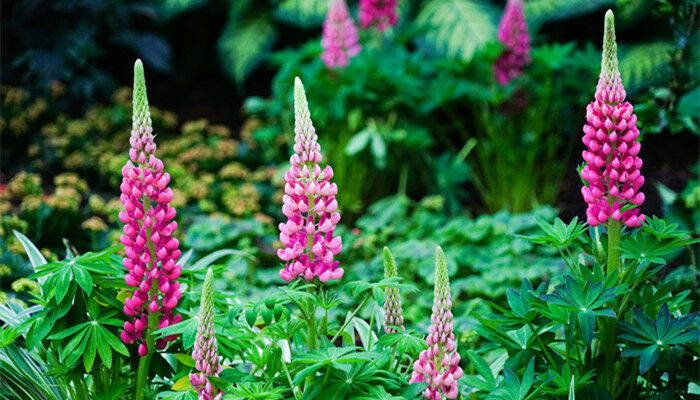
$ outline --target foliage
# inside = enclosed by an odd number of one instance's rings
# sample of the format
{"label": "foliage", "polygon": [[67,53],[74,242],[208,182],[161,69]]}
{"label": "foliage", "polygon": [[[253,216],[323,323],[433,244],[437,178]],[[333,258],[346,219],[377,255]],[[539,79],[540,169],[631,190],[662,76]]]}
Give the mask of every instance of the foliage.
{"label": "foliage", "polygon": [[[480,324],[474,329],[487,340],[480,351],[468,354],[478,373],[469,378],[467,392],[484,393],[485,398],[560,398],[567,395],[585,398],[624,398],[631,395],[647,398],[683,398],[689,394],[689,385],[698,380],[695,355],[699,339],[696,306],[689,297],[690,290],[676,290],[676,281],[658,278],[658,272],[666,263],[666,255],[698,243],[685,231],[678,230],[678,225],[653,217],[640,229],[625,232],[619,245],[621,256],[619,269],[605,272],[607,234],[599,232],[599,228],[589,228],[575,219],[568,225],[557,219],[553,225],[539,220],[543,232],[527,239],[558,249],[569,270],[558,281],[552,290],[546,282],[534,287],[528,279],[523,279],[520,289],[507,289],[507,307],[497,307],[498,314],[475,315]],[[607,339],[612,339],[613,348],[607,346]],[[485,358],[493,360],[490,368]]]}
{"label": "foliage", "polygon": [[[346,314],[336,307],[342,300],[324,288],[314,289],[316,285],[295,283],[278,289],[264,300],[242,304],[234,293],[220,290],[214,300],[216,336],[226,367],[219,378],[210,377],[210,381],[235,398],[300,398],[302,391],[308,398],[330,388],[334,399],[380,397],[408,400],[416,398],[424,386],[406,384],[412,358],[423,348],[422,340],[408,331],[383,335],[381,306],[374,295],[391,286],[403,292],[414,289],[391,278],[372,283],[350,281],[344,289],[360,303],[353,311]],[[32,301],[35,305],[29,308],[14,305],[0,306],[3,335],[12,334],[12,341],[3,341],[0,357],[0,379],[10,394],[26,393],[27,398],[102,398],[119,399],[132,397],[135,379],[137,356],[134,348],[128,350],[115,334],[123,321],[118,316],[129,287],[124,283],[120,257],[116,254],[123,246],[114,246],[97,253],[77,255],[68,250],[65,260],[47,264],[33,257],[34,278],[41,281],[41,291]],[[185,316],[182,322],[157,331],[157,336],[178,335],[183,338],[155,357],[151,375],[158,378],[148,392],[159,393],[159,398],[190,398],[187,374],[195,364],[190,356],[198,323],[196,318],[199,301],[198,282],[215,257],[206,257],[195,263],[189,261],[190,254],[185,254],[180,262],[184,265],[180,280],[184,291],[177,312]],[[15,365],[31,365],[21,374],[36,385],[28,385],[16,380]],[[370,310],[369,323],[358,318],[360,313]],[[30,256],[37,250],[33,244],[28,243]],[[220,274],[224,267],[214,265]]]}

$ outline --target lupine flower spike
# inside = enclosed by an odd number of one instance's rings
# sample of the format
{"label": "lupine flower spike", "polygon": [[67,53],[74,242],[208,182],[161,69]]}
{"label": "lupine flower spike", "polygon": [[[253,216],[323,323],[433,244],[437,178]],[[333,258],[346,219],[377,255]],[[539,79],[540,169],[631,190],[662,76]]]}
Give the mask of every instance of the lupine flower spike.
{"label": "lupine flower spike", "polygon": [[376,26],[379,31],[383,32],[387,27],[396,25],[398,18],[397,8],[398,2],[397,0],[360,0],[359,5],[359,20],[363,29],[366,29],[372,26]]}
{"label": "lupine flower spike", "polygon": [[451,305],[449,279],[445,258],[441,248],[437,246],[436,261],[434,299],[433,311],[428,335],[426,340],[428,348],[420,353],[419,359],[414,362],[414,370],[408,383],[425,382],[429,385],[424,392],[424,398],[432,400],[453,399],[457,398],[458,394],[457,380],[463,376],[463,371],[459,366],[460,356],[456,349],[456,344],[453,332],[453,316],[451,312]]}
{"label": "lupine flower spike", "polygon": [[197,392],[199,400],[220,400],[224,394],[211,384],[207,378],[209,376],[213,376],[218,377],[223,369],[219,362],[219,358],[217,348],[217,341],[215,335],[213,298],[214,297],[213,276],[213,270],[209,268],[206,275],[202,293],[198,327],[192,356],[195,361],[195,368],[200,372],[191,374],[189,377],[190,382]]}
{"label": "lupine flower spike", "polygon": [[[119,213],[119,219],[124,225],[121,242],[125,247],[126,256],[123,260],[124,267],[128,270],[125,276],[126,283],[135,289],[132,295],[124,300],[124,312],[134,318],[125,322],[120,337],[125,344],[139,342],[138,352],[142,357],[149,353],[143,331],[162,328],[182,321],[181,315],[173,315],[173,310],[181,296],[180,285],[177,281],[181,271],[181,266],[176,264],[181,254],[178,240],[172,236],[178,226],[174,219],[177,212],[169,204],[173,196],[172,190],[167,187],[171,176],[163,170],[163,163],[154,154],[156,149],[147,98],[143,66],[138,59],[134,67],[133,110],[133,123],[130,140],[129,159],[122,170],[121,201],[125,209]],[[156,349],[164,349],[167,343],[176,339],[175,334],[155,341]],[[149,318],[152,314],[154,318],[149,328]]]}
{"label": "lupine flower spike", "polygon": [[633,113],[633,106],[628,102],[624,101],[626,94],[622,84],[618,65],[613,12],[608,10],[605,16],[605,30],[601,71],[595,94],[595,101],[588,105],[583,141],[587,148],[582,153],[585,165],[581,172],[581,178],[586,182],[581,190],[584,200],[588,203],[587,214],[588,225],[595,226],[614,220],[620,221],[629,227],[639,227],[645,221],[645,217],[635,206],[640,206],[646,197],[639,190],[645,181],[640,171],[642,160],[638,157],[641,147],[638,137],[640,133],[636,126],[637,117]]}
{"label": "lupine flower spike", "polygon": [[500,22],[499,21],[498,39],[504,46],[504,50],[494,64],[494,71],[497,82],[504,87],[509,81],[523,72],[524,68],[530,61],[530,50],[528,29],[523,10],[523,5],[521,0],[508,0],[504,13]]}
{"label": "lupine flower spike", "polygon": [[303,85],[298,77],[295,80],[294,95],[295,117],[295,138],[294,153],[290,159],[291,167],[285,174],[285,192],[282,210],[288,221],[279,225],[281,242],[286,247],[277,251],[279,257],[286,265],[280,272],[280,277],[288,282],[301,275],[308,280],[318,277],[322,283],[333,279],[340,279],[343,275],[344,271],[333,258],[342,250],[342,242],[340,237],[334,237],[334,230],[340,219],[336,197],[337,185],[329,181],[333,176],[333,171],[329,164],[322,170],[319,164],[322,159],[316,133],[311,120]]}
{"label": "lupine flower spike", "polygon": [[[400,294],[398,288],[385,288],[385,295],[384,309],[385,315],[385,333],[394,333],[404,329],[403,324],[403,317]],[[384,247],[384,264],[385,278],[393,277],[397,276],[397,265],[391,253],[387,247]]]}
{"label": "lupine flower spike", "polygon": [[344,0],[330,0],[329,6],[325,21],[323,25],[323,34],[321,43],[324,50],[321,57],[328,68],[344,67],[348,65],[350,59],[357,55],[361,51],[361,46],[358,42],[358,36],[357,29],[349,13],[347,5]]}

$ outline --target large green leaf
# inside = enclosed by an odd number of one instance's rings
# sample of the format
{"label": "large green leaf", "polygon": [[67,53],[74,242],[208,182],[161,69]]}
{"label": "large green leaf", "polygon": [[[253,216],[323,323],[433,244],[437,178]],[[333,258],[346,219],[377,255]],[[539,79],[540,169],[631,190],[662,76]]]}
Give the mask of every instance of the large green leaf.
{"label": "large green leaf", "polygon": [[491,3],[471,0],[430,0],[420,12],[416,20],[417,25],[424,33],[418,43],[426,50],[450,57],[460,58],[464,60],[470,60],[476,51],[487,42],[496,38],[496,22],[498,11]]}
{"label": "large green leaf", "polygon": [[263,16],[242,20],[235,18],[229,20],[218,42],[220,57],[224,69],[239,85],[246,77],[267,55],[273,43],[275,35],[273,26],[268,17]]}
{"label": "large green leaf", "polygon": [[313,27],[321,25],[327,12],[328,0],[284,0],[275,11],[275,16],[282,21],[304,27]]}

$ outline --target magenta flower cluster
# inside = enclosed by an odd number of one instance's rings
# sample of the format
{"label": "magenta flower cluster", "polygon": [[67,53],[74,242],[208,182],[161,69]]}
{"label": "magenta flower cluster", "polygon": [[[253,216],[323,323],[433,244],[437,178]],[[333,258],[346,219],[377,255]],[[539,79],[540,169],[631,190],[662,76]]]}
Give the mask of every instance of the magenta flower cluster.
{"label": "magenta flower cluster", "polygon": [[453,316],[451,312],[451,304],[449,278],[445,259],[442,249],[437,247],[435,279],[434,300],[431,318],[431,324],[426,341],[428,348],[420,353],[419,359],[415,361],[413,366],[414,370],[408,383],[425,382],[429,385],[424,392],[424,398],[431,400],[456,399],[459,393],[457,384],[457,380],[463,376],[463,371],[459,365],[460,356],[456,349],[455,337],[453,331]]}
{"label": "magenta flower cluster", "polygon": [[348,65],[350,59],[357,55],[361,50],[361,46],[358,42],[358,32],[353,20],[349,13],[347,5],[344,0],[331,0],[326,18],[323,27],[323,34],[321,43],[324,50],[321,57],[328,68],[345,67]]}
{"label": "magenta flower cluster", "polygon": [[280,239],[285,248],[278,250],[278,257],[285,262],[285,266],[280,272],[280,277],[288,282],[300,275],[309,280],[318,277],[323,283],[333,279],[340,279],[345,271],[338,267],[338,262],[333,259],[342,249],[341,237],[334,237],[334,231],[340,219],[338,211],[338,203],[335,197],[337,193],[337,184],[329,182],[334,173],[331,167],[327,166],[322,170],[319,165],[321,161],[320,146],[317,142],[317,136],[311,120],[305,93],[301,81],[296,77],[294,92],[295,114],[295,138],[294,153],[290,159],[291,167],[285,174],[285,194],[283,198],[282,212],[289,220],[285,223],[279,223]]}
{"label": "magenta flower cluster", "polygon": [[640,133],[636,126],[637,119],[629,102],[624,101],[626,94],[622,84],[618,65],[613,14],[608,10],[605,21],[605,36],[601,71],[595,95],[595,101],[588,105],[583,141],[587,148],[582,154],[586,165],[581,171],[581,177],[586,183],[581,190],[584,200],[589,204],[586,212],[588,225],[595,226],[609,222],[609,220],[620,221],[629,227],[639,227],[645,221],[645,217],[635,206],[641,205],[646,198],[639,189],[645,182],[640,170],[643,163],[638,155],[642,146],[638,140]]}
{"label": "magenta flower cluster", "polygon": [[[163,163],[154,154],[156,147],[152,130],[142,64],[139,59],[135,64],[133,124],[130,140],[131,148],[129,152],[130,159],[122,169],[121,199],[124,209],[119,215],[119,219],[124,225],[121,242],[125,247],[126,256],[123,260],[124,267],[128,270],[125,276],[126,283],[135,289],[132,295],[124,300],[123,311],[133,319],[124,323],[120,338],[127,345],[139,341],[138,354],[144,357],[149,351],[143,337],[149,323],[149,315],[158,313],[160,320],[156,328],[162,328],[181,321],[181,315],[174,316],[172,311],[176,306],[181,295],[178,279],[182,268],[177,264],[180,253],[178,240],[172,236],[178,224],[173,220],[177,212],[169,204],[173,196],[172,190],[167,187],[170,177],[163,169]],[[156,348],[163,349],[169,341],[175,340],[175,334],[157,340]]]}
{"label": "magenta flower cluster", "polygon": [[397,10],[398,2],[397,0],[360,0],[359,5],[359,20],[362,28],[366,29],[372,26],[376,26],[379,31],[382,32],[389,26],[395,26],[398,20],[398,14]]}
{"label": "magenta flower cluster", "polygon": [[521,0],[508,0],[503,16],[499,23],[498,32],[498,39],[504,46],[504,50],[494,64],[494,71],[497,82],[501,85],[504,86],[514,78],[522,73],[525,67],[530,61],[530,49],[528,29],[526,21],[523,12],[523,5]]}

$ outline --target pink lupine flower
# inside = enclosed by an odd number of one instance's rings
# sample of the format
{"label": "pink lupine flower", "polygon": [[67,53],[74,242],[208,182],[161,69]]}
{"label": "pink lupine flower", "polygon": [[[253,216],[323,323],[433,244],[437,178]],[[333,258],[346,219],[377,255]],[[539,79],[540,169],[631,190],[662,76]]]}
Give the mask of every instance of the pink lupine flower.
{"label": "pink lupine flower", "polygon": [[213,276],[213,270],[209,268],[206,275],[203,287],[197,333],[192,356],[195,361],[195,368],[200,372],[188,375],[191,384],[198,393],[198,400],[220,400],[224,394],[210,383],[207,377],[212,376],[218,377],[223,368],[219,363],[219,359],[217,345],[217,341],[215,335],[213,298],[214,298]]}
{"label": "pink lupine flower", "polygon": [[363,29],[367,29],[371,26],[376,26],[379,31],[383,32],[387,27],[396,25],[398,18],[397,8],[398,2],[397,0],[360,0],[359,5],[359,20]]}
{"label": "pink lupine flower", "polygon": [[[399,290],[396,288],[389,287],[385,289],[385,300],[384,304],[385,320],[385,333],[391,333],[398,332],[397,327],[401,330],[404,330],[403,323],[404,321]],[[384,258],[385,278],[393,277],[397,276],[397,265],[391,253],[387,247],[384,247]]]}
{"label": "pink lupine flower", "polygon": [[640,171],[642,160],[638,157],[641,147],[638,137],[640,133],[636,126],[637,117],[633,113],[633,106],[628,102],[624,101],[626,94],[622,84],[618,65],[613,12],[609,10],[605,17],[605,29],[602,66],[594,101],[588,105],[583,141],[587,148],[582,154],[586,165],[581,172],[581,177],[586,183],[581,190],[584,200],[588,203],[587,214],[588,225],[595,226],[614,220],[620,221],[629,227],[639,227],[645,220],[645,216],[636,208],[629,208],[641,205],[646,197],[639,190],[645,181]]}
{"label": "pink lupine flower", "polygon": [[455,399],[459,395],[456,381],[463,376],[463,371],[459,366],[460,356],[456,349],[456,344],[453,329],[453,316],[451,312],[451,305],[449,280],[447,268],[443,252],[441,248],[437,246],[433,313],[431,317],[431,324],[426,341],[428,348],[420,353],[419,359],[415,361],[413,366],[414,370],[408,383],[425,382],[429,385],[424,392],[424,398],[432,400]]}
{"label": "pink lupine flower", "polygon": [[361,46],[358,42],[358,36],[357,29],[349,13],[348,8],[344,0],[331,0],[326,18],[323,27],[323,35],[321,43],[324,50],[321,57],[328,68],[344,67],[348,65],[350,59],[357,55],[361,51]]}
{"label": "pink lupine flower", "polygon": [[333,171],[329,164],[322,170],[319,164],[321,160],[320,146],[317,142],[317,136],[311,120],[305,93],[299,77],[295,79],[294,97],[295,111],[295,152],[290,159],[291,167],[285,174],[285,192],[282,210],[288,221],[279,225],[281,242],[286,247],[277,251],[279,257],[286,265],[280,272],[280,277],[288,282],[302,274],[305,279],[310,280],[317,276],[322,283],[332,279],[340,279],[343,275],[344,271],[333,258],[342,250],[342,242],[340,236],[334,237],[334,230],[341,217],[338,212],[338,203],[335,197],[337,193],[337,184],[329,182],[333,175]]}
{"label": "pink lupine flower", "polygon": [[523,12],[523,5],[521,0],[508,0],[504,13],[500,22],[499,21],[498,39],[505,47],[501,54],[494,64],[494,71],[497,82],[504,87],[509,81],[523,72],[524,68],[530,61],[530,50],[528,28]]}
{"label": "pink lupine flower", "polygon": [[[125,344],[139,342],[138,353],[143,357],[149,352],[144,337],[144,331],[162,328],[181,321],[181,315],[172,315],[181,294],[178,279],[182,268],[176,264],[181,253],[178,240],[172,236],[178,226],[174,219],[176,212],[169,204],[173,196],[172,190],[167,187],[171,176],[163,170],[163,163],[154,154],[156,149],[147,98],[143,66],[138,59],[134,67],[133,112],[133,125],[130,140],[131,148],[129,152],[130,159],[122,169],[121,200],[125,210],[119,213],[119,219],[124,225],[121,242],[125,247],[126,256],[123,260],[124,267],[128,270],[125,276],[126,283],[135,289],[132,295],[124,300],[124,312],[134,318],[125,322],[120,337]],[[176,335],[171,335],[156,341],[156,349],[164,349],[168,341],[175,340]],[[149,328],[149,315],[157,315],[157,319],[153,319]]]}

